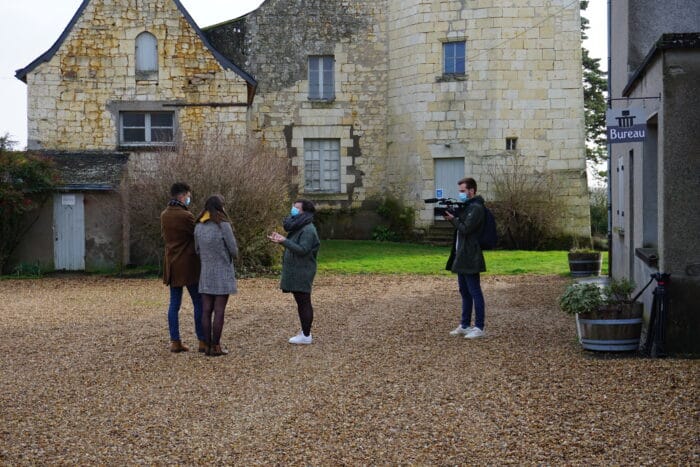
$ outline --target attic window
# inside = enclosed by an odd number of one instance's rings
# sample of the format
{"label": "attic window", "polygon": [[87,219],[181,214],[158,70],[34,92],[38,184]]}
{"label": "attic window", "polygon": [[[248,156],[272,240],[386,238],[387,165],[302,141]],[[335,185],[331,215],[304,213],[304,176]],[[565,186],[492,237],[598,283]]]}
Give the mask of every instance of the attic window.
{"label": "attic window", "polygon": [[513,151],[517,149],[517,137],[507,137],[506,140],[506,150],[513,150]]}
{"label": "attic window", "polygon": [[157,40],[155,36],[147,32],[143,32],[137,36],[135,42],[136,68],[135,70],[137,79],[148,80],[156,80],[158,71],[158,53]]}

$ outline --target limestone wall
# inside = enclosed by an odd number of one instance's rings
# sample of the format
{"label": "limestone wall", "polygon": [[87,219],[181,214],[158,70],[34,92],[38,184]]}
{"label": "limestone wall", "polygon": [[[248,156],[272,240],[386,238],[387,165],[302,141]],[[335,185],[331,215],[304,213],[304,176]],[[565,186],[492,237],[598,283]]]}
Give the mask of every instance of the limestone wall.
{"label": "limestone wall", "polygon": [[[33,149],[112,150],[118,145],[118,114],[120,110],[174,110],[177,129],[185,139],[201,133],[234,136],[246,134],[247,107],[202,106],[163,107],[163,104],[183,103],[196,104],[247,102],[246,82],[233,71],[225,69],[214,57],[172,1],[148,0],[93,0],[88,5],[59,49],[48,62],[42,63],[27,75],[28,93],[28,146]],[[137,80],[135,72],[135,37],[145,31],[151,32],[158,40],[158,73],[155,79]]]}
{"label": "limestone wall", "polygon": [[[245,25],[237,29],[245,31],[247,36],[244,68],[258,79],[259,84],[253,108],[252,132],[267,144],[277,148],[284,157],[289,157],[293,184],[303,194],[303,142],[305,138],[341,139],[341,188],[338,194],[304,194],[323,205],[338,206],[358,206],[364,199],[383,193],[385,174],[385,140],[387,69],[386,19],[382,1],[364,1],[316,0],[305,2],[269,0],[245,19]],[[333,55],[335,60],[335,97],[331,102],[310,101],[307,68],[308,55]]]}
{"label": "limestone wall", "polygon": [[[338,139],[341,146],[341,192],[309,195],[319,203],[334,207],[360,207],[390,192],[416,208],[419,227],[432,223],[432,211],[420,200],[435,195],[434,163],[439,158],[464,158],[466,174],[474,176],[487,200],[491,184],[485,168],[490,160],[505,153],[505,138],[518,138],[518,150],[534,169],[556,171],[568,184],[563,195],[571,209],[570,219],[562,220],[572,232],[585,235],[590,229],[586,194],[583,103],[580,55],[579,3],[561,0],[510,0],[495,6],[492,0],[266,0],[259,9],[225,31],[209,31],[220,45],[231,33],[231,43],[240,66],[259,81],[252,108],[210,104],[247,102],[247,84],[235,71],[224,70],[171,0],[92,0],[77,21],[57,54],[27,75],[29,94],[29,147],[78,150],[114,149],[118,144],[119,111],[175,109],[176,127],[184,138],[237,138],[251,133],[289,159],[292,185],[304,194],[303,140],[310,138]],[[333,55],[335,96],[331,101],[309,100],[307,66],[309,55]],[[159,40],[158,79],[137,80],[134,68],[135,37],[146,30]],[[443,77],[443,42],[466,40],[466,75]]]}
{"label": "limestone wall", "polygon": [[[294,183],[303,187],[303,138],[339,136],[346,151],[342,169],[348,172],[340,195],[319,196],[317,200],[356,206],[377,194],[393,193],[416,207],[419,227],[432,223],[432,210],[420,200],[434,196],[434,160],[440,158],[465,158],[465,171],[480,181],[480,189],[488,197],[490,184],[485,167],[492,158],[505,154],[505,138],[518,137],[518,154],[524,155],[533,169],[556,171],[568,184],[563,196],[572,211],[562,223],[581,236],[590,234],[585,170],[584,127],[579,6],[562,0],[512,0],[494,8],[492,1],[406,0],[361,1],[321,0],[310,1],[268,0],[243,21],[232,26],[238,32],[233,42],[246,45],[244,68],[259,79],[252,130],[267,143],[279,148],[282,155],[290,158]],[[336,93],[334,102],[320,103],[308,100],[307,57],[314,54],[335,55]],[[467,54],[466,75],[452,79],[443,76],[443,42],[466,40]]]}
{"label": "limestone wall", "polygon": [[[465,175],[474,177],[488,200],[490,183],[486,168],[491,158],[506,153],[505,138],[517,137],[517,151],[536,169],[571,173],[561,175],[569,184],[564,196],[572,210],[569,228],[584,235],[591,234],[586,194],[583,97],[581,85],[581,51],[579,5],[575,3],[553,0],[514,0],[495,6],[493,1],[446,1],[390,0],[389,25],[389,95],[388,155],[397,170],[389,174],[396,185],[410,185],[409,200],[434,196],[434,159],[465,157]],[[466,41],[466,76],[452,78],[443,76],[442,44],[450,41]],[[424,224],[432,221],[432,209],[422,208],[420,218]],[[418,168],[413,174],[398,169],[406,166]]]}

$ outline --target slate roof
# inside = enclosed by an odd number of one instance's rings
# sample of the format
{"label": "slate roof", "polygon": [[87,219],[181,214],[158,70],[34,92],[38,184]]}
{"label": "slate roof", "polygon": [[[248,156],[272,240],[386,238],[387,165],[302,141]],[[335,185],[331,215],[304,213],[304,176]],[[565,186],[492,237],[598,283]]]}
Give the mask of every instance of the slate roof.
{"label": "slate roof", "polygon": [[635,86],[637,81],[644,73],[656,54],[663,50],[674,49],[695,49],[700,48],[700,32],[694,32],[690,33],[668,33],[662,34],[648,53],[642,63],[633,73],[622,92],[622,96],[627,96]]}
{"label": "slate roof", "polygon": [[[232,70],[244,79],[248,84],[254,88],[257,86],[257,82],[254,78],[231,61],[213,47],[208,39],[184,7],[179,0],[172,0],[202,41],[223,68]],[[84,0],[56,42],[44,53],[24,68],[16,70],[15,76],[22,81],[26,83],[26,75],[42,63],[49,61],[59,49],[66,38],[73,28],[77,21],[82,15],[90,0]]]}
{"label": "slate roof", "polygon": [[61,178],[58,184],[58,190],[87,190],[108,191],[117,189],[121,182],[128,160],[128,155],[116,152],[100,152],[96,151],[78,152],[42,151],[41,154],[52,160]]}

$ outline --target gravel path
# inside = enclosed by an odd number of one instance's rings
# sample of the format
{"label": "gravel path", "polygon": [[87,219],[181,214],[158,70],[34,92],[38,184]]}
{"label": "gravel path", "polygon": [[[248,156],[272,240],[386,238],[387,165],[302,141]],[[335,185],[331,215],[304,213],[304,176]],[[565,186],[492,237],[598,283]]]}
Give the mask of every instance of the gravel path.
{"label": "gravel path", "polygon": [[[487,302],[487,338],[471,341],[447,335],[458,324],[458,295],[454,278],[409,276],[323,276],[316,279],[314,345],[295,347],[285,341],[299,329],[292,296],[278,292],[275,279],[240,280],[240,293],[230,300],[223,340],[232,353],[211,359],[196,352],[170,354],[166,325],[167,289],[157,280],[68,277],[0,282],[0,465],[97,464],[436,465],[478,464],[619,465],[700,465],[700,363],[696,360],[655,360],[584,352],[577,346],[573,319],[557,309],[556,300],[568,281],[558,277],[484,277],[483,284]],[[185,300],[180,329],[185,342],[194,346],[190,304]]]}

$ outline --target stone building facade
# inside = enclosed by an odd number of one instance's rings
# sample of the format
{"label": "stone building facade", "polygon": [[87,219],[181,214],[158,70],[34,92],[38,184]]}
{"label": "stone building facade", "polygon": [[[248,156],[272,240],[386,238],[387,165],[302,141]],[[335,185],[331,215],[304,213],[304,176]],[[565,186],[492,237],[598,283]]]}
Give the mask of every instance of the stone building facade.
{"label": "stone building facade", "polygon": [[[43,269],[98,269],[119,267],[134,262],[130,249],[130,222],[126,212],[129,180],[138,178],[140,170],[147,170],[150,159],[176,147],[177,142],[210,138],[235,139],[247,136],[248,114],[257,82],[253,78],[214,49],[178,0],[84,0],[58,40],[50,49],[16,74],[28,87],[28,149],[51,154],[59,167],[72,168],[80,160],[80,170],[67,170],[51,206],[43,210],[39,219],[18,249],[14,262],[38,264]],[[109,172],[105,161],[113,161],[115,150],[124,155],[123,162],[109,164]]]}
{"label": "stone building facade", "polygon": [[[578,2],[555,0],[513,0],[496,7],[491,1],[413,0],[380,0],[368,1],[318,0],[312,1],[268,0],[247,16],[204,30],[215,46],[260,80],[252,111],[251,132],[290,158],[294,183],[302,194],[328,206],[361,208],[390,192],[417,210],[417,227],[426,227],[434,221],[433,211],[421,199],[456,193],[455,181],[463,175],[475,176],[488,200],[492,186],[487,167],[508,156],[519,155],[532,170],[556,172],[569,213],[561,223],[571,234],[590,236],[585,160],[585,135],[581,67],[580,16]],[[339,182],[324,190],[310,184],[306,170],[313,170],[314,148],[309,149],[308,140],[338,141]],[[310,74],[318,57],[332,59],[333,90],[324,99],[312,95],[317,79]],[[447,68],[446,59],[454,48],[467,59],[455,70]]]}
{"label": "stone building facade", "polygon": [[[245,136],[248,104],[252,97],[255,80],[208,45],[196,24],[178,1],[138,0],[85,0],[60,38],[52,48],[25,68],[17,71],[17,77],[25,81],[28,89],[28,149],[77,150],[112,150],[121,147],[137,153],[149,148],[172,145],[173,138],[161,137],[162,141],[126,141],[120,131],[124,112],[148,113],[153,112],[172,113],[172,124],[164,124],[186,139],[204,132],[223,132],[222,137]],[[144,41],[144,48],[154,46],[155,62],[146,62],[141,70],[137,65],[138,38],[144,35],[152,36],[153,42]]]}
{"label": "stone building facade", "polygon": [[[289,159],[292,190],[333,210],[373,213],[379,200],[391,194],[416,211],[416,228],[426,228],[434,222],[434,212],[421,200],[440,194],[454,197],[458,178],[473,175],[488,200],[493,187],[486,167],[498,159],[518,155],[532,171],[554,171],[563,182],[562,197],[569,209],[561,224],[571,235],[590,235],[585,168],[583,100],[580,55],[580,22],[578,2],[559,0],[510,0],[495,6],[487,0],[266,0],[258,9],[243,17],[201,31],[178,0],[85,0],[53,47],[16,74],[28,84],[28,149],[89,154],[118,151],[128,155],[127,171],[133,179],[144,161],[176,146],[176,141],[254,137]],[[368,237],[374,218],[357,215],[350,233]]]}

